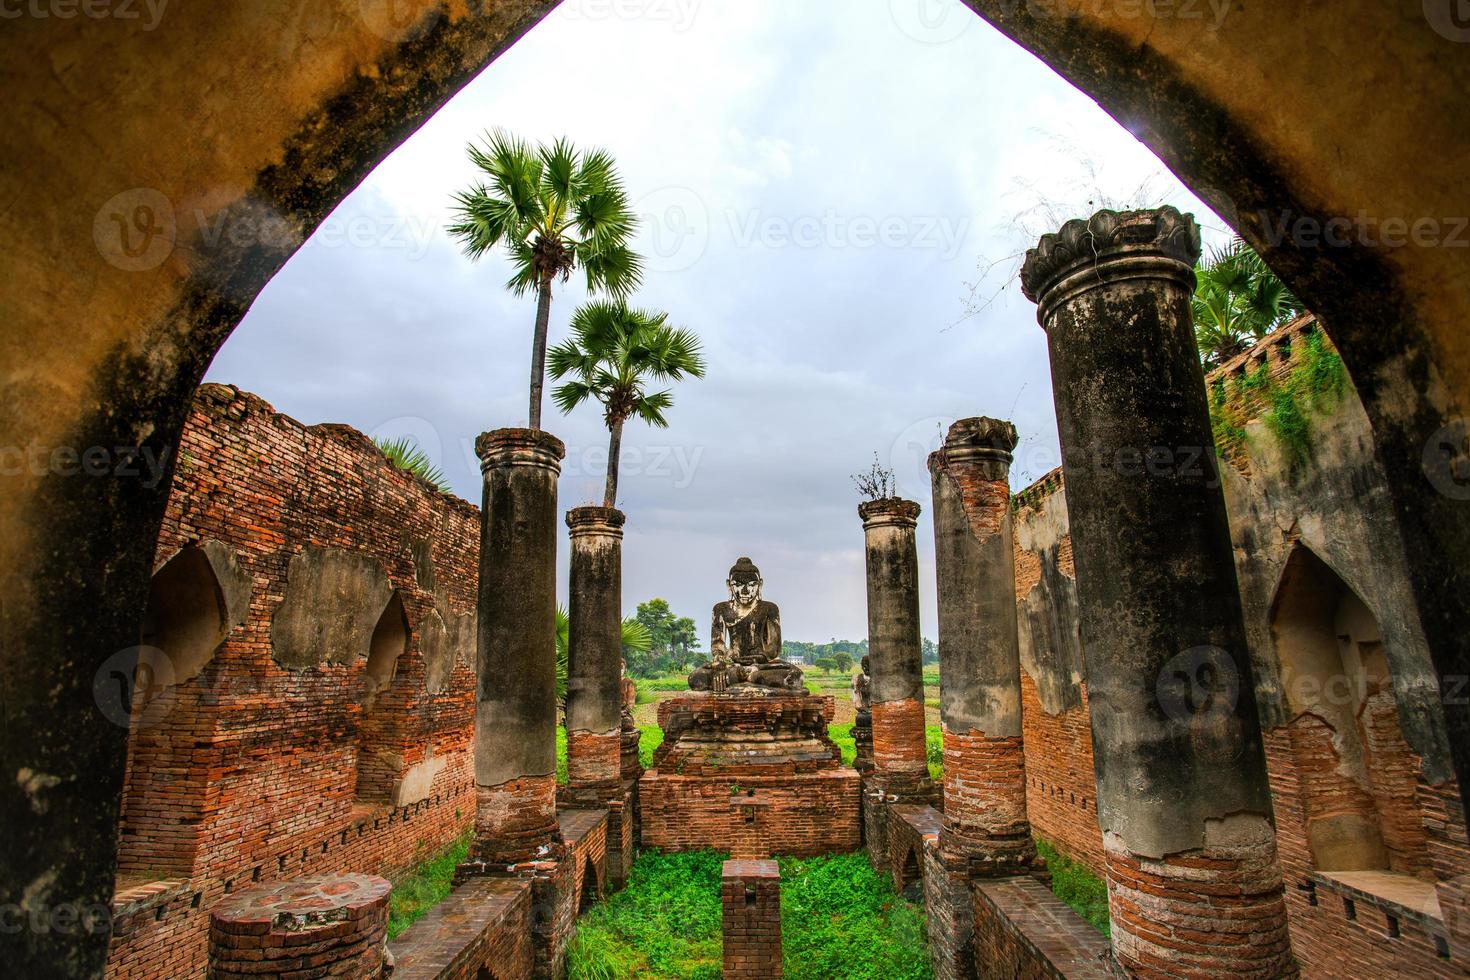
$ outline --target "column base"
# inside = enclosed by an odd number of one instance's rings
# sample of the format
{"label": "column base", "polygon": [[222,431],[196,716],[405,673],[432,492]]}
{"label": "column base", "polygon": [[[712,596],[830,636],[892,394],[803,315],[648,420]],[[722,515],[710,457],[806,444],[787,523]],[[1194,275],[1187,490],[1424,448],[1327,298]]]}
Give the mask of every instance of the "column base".
{"label": "column base", "polygon": [[1247,978],[1291,978],[1299,975],[1290,947],[1282,877],[1277,863],[1274,832],[1264,815],[1242,814],[1208,822],[1205,847],[1156,859],[1132,854],[1116,833],[1105,835],[1114,955],[1131,978],[1159,978],[1189,975]]}
{"label": "column base", "polygon": [[963,734],[945,729],[943,734],[945,769],[957,777],[944,781],[944,822],[939,844],[947,866],[972,878],[1007,877],[1033,874],[1039,861],[1027,815],[1026,786],[1023,744],[1021,736],[991,738],[976,730]]}
{"label": "column base", "polygon": [[557,779],[553,773],[545,776],[526,776],[492,787],[476,786],[477,807],[475,833],[466,864],[460,867],[481,866],[484,873],[514,872],[517,866],[529,862],[558,861],[566,851],[556,814]]}

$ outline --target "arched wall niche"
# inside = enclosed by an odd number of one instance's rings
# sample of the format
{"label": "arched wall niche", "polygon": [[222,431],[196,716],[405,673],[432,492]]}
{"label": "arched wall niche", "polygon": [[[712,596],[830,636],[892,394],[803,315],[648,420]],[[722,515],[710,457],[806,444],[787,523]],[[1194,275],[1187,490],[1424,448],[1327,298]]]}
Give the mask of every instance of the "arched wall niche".
{"label": "arched wall niche", "polygon": [[1393,681],[1378,622],[1361,598],[1309,548],[1298,543],[1289,557],[1272,607],[1271,634],[1282,677],[1283,693],[1292,719],[1287,731],[1301,780],[1308,846],[1315,869],[1322,872],[1390,871],[1411,875],[1428,875],[1430,868],[1426,835],[1416,799],[1417,772],[1401,764],[1413,756],[1400,731]]}
{"label": "arched wall niche", "polygon": [[[0,446],[133,446],[166,463],[162,481],[82,479],[48,472],[9,475],[0,502],[0,583],[11,723],[37,736],[4,744],[3,767],[54,775],[43,792],[0,782],[0,817],[11,834],[16,860],[0,864],[0,891],[18,895],[44,880],[48,904],[105,902],[112,893],[113,841],[127,737],[90,708],[92,679],[122,636],[137,635],[148,596],[149,550],[162,518],[172,461],[191,394],[210,359],[266,281],[368,170],[553,5],[552,0],[490,0],[472,7],[414,0],[397,5],[313,5],[308,16],[283,18],[274,4],[247,6],[222,19],[211,5],[173,5],[165,31],[72,17],[20,21],[4,52],[14,116],[0,134],[0,154],[25,164],[0,171],[0,196],[28,202],[0,221],[0,241],[17,266],[0,284],[0,305],[7,313],[5,374]],[[1330,327],[1363,398],[1396,500],[1431,653],[1441,678],[1470,675],[1470,637],[1463,629],[1463,595],[1470,592],[1470,492],[1457,469],[1425,467],[1427,449],[1463,455],[1470,380],[1470,291],[1460,249],[1349,243],[1329,249],[1296,233],[1294,221],[1445,220],[1463,212],[1470,133],[1470,65],[1465,46],[1425,16],[1433,4],[1346,0],[1332,4],[1229,4],[1223,17],[1147,16],[1137,4],[1079,4],[1059,18],[1057,5],[967,0],[979,14],[1095,98],[1238,227]],[[16,972],[91,978],[103,969],[107,939],[26,932],[10,962]],[[1445,712],[1462,788],[1470,784],[1470,706],[1456,704]],[[104,237],[110,213],[147,216],[148,242]],[[269,219],[281,235],[202,237],[201,229]],[[1393,113],[1381,112],[1382,78],[1398,82]],[[74,815],[59,827],[49,813]]]}
{"label": "arched wall niche", "polygon": [[378,620],[370,637],[364,674],[365,682],[365,703],[370,708],[374,706],[378,697],[392,685],[400,658],[408,652],[411,632],[401,593],[395,590]]}

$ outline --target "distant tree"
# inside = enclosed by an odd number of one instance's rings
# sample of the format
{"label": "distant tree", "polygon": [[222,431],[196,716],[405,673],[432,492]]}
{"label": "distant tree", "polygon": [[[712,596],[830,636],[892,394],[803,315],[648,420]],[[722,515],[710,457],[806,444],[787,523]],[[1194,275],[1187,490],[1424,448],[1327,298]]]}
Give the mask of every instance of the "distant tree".
{"label": "distant tree", "polygon": [[848,652],[839,652],[831,658],[839,672],[849,672],[853,665],[853,657]]}
{"label": "distant tree", "polygon": [[837,661],[831,657],[821,657],[816,660],[814,665],[820,670],[829,674],[837,668]]}
{"label": "distant tree", "polygon": [[926,637],[921,639],[921,648],[922,664],[927,665],[937,663],[939,659],[939,651],[937,645],[931,640]]}

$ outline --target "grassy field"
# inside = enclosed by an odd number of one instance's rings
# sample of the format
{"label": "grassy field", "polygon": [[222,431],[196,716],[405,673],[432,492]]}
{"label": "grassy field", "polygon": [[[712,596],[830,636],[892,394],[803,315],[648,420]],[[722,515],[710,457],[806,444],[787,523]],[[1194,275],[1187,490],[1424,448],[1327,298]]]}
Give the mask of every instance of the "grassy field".
{"label": "grassy field", "polygon": [[[627,887],[581,917],[568,957],[568,980],[622,980],[633,977],[660,980],[718,980],[721,974],[720,853],[669,854],[645,853],[636,862]],[[927,956],[923,911],[894,894],[887,879],[874,873],[863,853],[807,859],[781,859],[784,974],[793,980],[926,980],[932,976]]]}

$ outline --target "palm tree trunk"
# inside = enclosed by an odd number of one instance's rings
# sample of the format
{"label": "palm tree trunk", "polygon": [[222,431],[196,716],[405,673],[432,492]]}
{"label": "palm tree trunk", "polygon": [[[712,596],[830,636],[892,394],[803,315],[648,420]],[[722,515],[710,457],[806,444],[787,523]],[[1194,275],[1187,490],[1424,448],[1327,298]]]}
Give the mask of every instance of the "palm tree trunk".
{"label": "palm tree trunk", "polygon": [[541,411],[545,364],[549,324],[549,314],[552,291],[552,280],[548,277],[540,285],[539,290],[530,385],[529,427],[534,430],[541,429]]}
{"label": "palm tree trunk", "polygon": [[624,421],[620,419],[611,426],[610,444],[604,502],[604,507],[611,508],[615,506],[617,490],[621,441]]}

